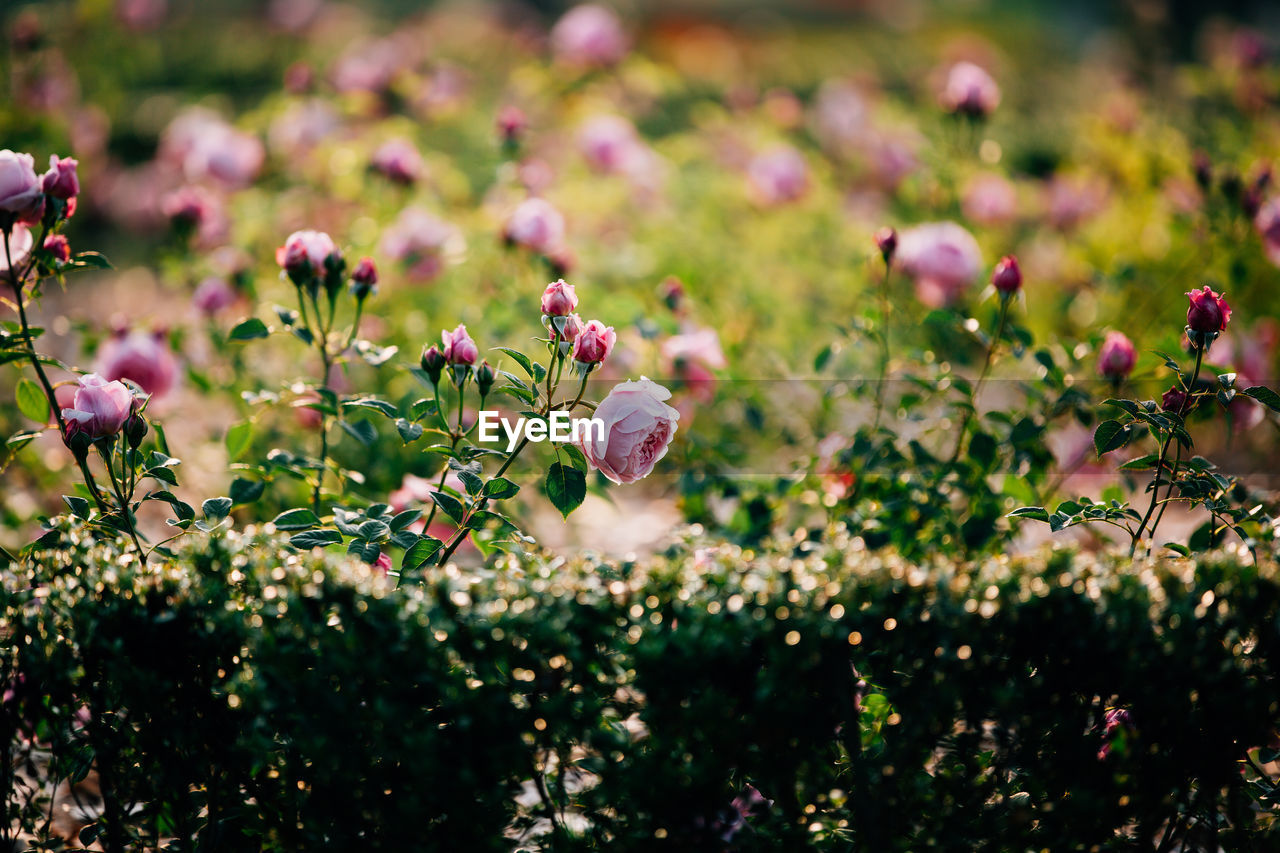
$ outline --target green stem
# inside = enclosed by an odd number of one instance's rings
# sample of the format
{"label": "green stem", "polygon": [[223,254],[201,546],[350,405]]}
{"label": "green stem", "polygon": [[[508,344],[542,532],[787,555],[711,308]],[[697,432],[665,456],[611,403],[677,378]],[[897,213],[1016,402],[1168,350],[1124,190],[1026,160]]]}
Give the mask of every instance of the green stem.
{"label": "green stem", "polygon": [[[1134,556],[1140,538],[1152,516],[1158,503],[1159,489],[1157,484],[1166,459],[1169,446],[1175,439],[1172,431],[1162,446],[1153,477],[1152,500],[1135,534],[1131,544],[1130,559]],[[1201,346],[1197,351],[1196,361],[1191,381],[1186,385],[1184,398],[1176,413],[1181,419],[1190,401],[1201,369],[1205,349]],[[1176,476],[1177,462],[1170,469],[1170,490]],[[1150,534],[1154,536],[1154,525]]]}
{"label": "green stem", "polygon": [[983,368],[975,385],[971,400],[973,405],[966,412],[957,435],[957,442],[947,467],[952,467],[958,459],[963,448],[965,435],[969,424],[976,410],[979,397],[994,360],[994,355],[1002,339],[1007,322],[1009,306],[1011,299],[1003,296],[996,334],[988,348]]}
{"label": "green stem", "polygon": [[143,548],[139,539],[129,501],[120,485],[111,463],[111,454],[105,441],[98,446],[99,452],[103,459],[111,485],[119,502],[120,511],[128,529],[129,534],[138,553],[138,558],[141,564],[145,567],[147,563],[147,553]]}
{"label": "green stem", "polygon": [[890,359],[890,346],[888,334],[889,311],[890,307],[889,288],[891,272],[891,262],[886,254],[885,259],[885,270],[881,285],[881,313],[879,334],[881,345],[881,354],[875,404],[875,414],[873,426],[873,432],[877,430],[881,422],[884,404],[885,387]]}

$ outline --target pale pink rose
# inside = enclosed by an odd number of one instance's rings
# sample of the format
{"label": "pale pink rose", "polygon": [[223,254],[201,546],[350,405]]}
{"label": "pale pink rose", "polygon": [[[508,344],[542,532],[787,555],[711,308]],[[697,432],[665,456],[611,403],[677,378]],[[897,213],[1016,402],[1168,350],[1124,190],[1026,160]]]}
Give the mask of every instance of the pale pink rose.
{"label": "pale pink rose", "polygon": [[792,146],[781,145],[760,154],[752,159],[747,170],[749,184],[754,199],[766,207],[797,200],[807,192],[810,183],[808,166],[802,154]]}
{"label": "pale pink rose", "polygon": [[846,152],[860,144],[868,130],[868,110],[866,101],[861,92],[853,85],[843,81],[829,80],[820,87],[813,108],[814,115],[813,120],[815,135],[827,150],[837,154]]}
{"label": "pale pink rose", "polygon": [[221,276],[210,276],[201,281],[193,294],[192,303],[198,311],[207,316],[213,316],[235,305],[241,298],[241,294],[231,283]]}
{"label": "pale pink rose", "polygon": [[1082,176],[1055,176],[1045,188],[1045,205],[1048,218],[1053,225],[1064,230],[1073,228],[1099,213],[1107,202],[1107,186],[1099,179]]}
{"label": "pale pink rose", "polygon": [[331,135],[341,126],[340,116],[328,101],[318,98],[312,98],[290,104],[271,124],[268,134],[268,141],[272,150],[286,160],[291,161],[305,154]]}
{"label": "pale pink rose", "polygon": [[120,381],[110,381],[97,374],[89,374],[79,378],[79,387],[75,390],[72,407],[62,409],[63,419],[67,422],[68,434],[85,433],[92,439],[108,438],[118,433],[133,410],[135,399],[133,392]]}
{"label": "pale pink rose", "polygon": [[420,207],[410,207],[403,210],[392,225],[387,228],[380,243],[380,251],[384,256],[404,264],[409,275],[415,281],[426,282],[436,278],[447,266],[461,261],[467,247],[462,232],[455,226],[446,222]]}
{"label": "pale pink rose", "polygon": [[1130,339],[1120,331],[1109,331],[1099,351],[1098,372],[1103,377],[1116,382],[1125,379],[1132,372],[1137,360],[1136,348]]}
{"label": "pale pink rose", "polygon": [[356,42],[348,47],[333,65],[330,77],[338,92],[367,92],[376,93],[385,91],[396,77],[406,66],[410,58],[407,54],[403,42],[390,38]]}
{"label": "pale pink rose", "polygon": [[551,46],[556,58],[568,64],[583,67],[605,67],[618,63],[626,54],[629,47],[628,38],[616,14],[609,8],[594,4],[584,4],[575,7],[566,13],[555,25],[550,34]]}
{"label": "pale pink rose", "polygon": [[296,284],[309,278],[323,276],[327,259],[338,251],[331,237],[326,233],[308,229],[292,233],[276,252],[276,262],[290,277]]}
{"label": "pale pink rose", "polygon": [[548,316],[563,316],[571,314],[577,306],[578,300],[574,287],[560,278],[555,282],[548,284],[541,298],[541,312]]}
{"label": "pale pink rose", "polygon": [[40,179],[34,170],[34,158],[28,153],[19,153],[7,149],[0,151],[0,218],[35,225],[43,214],[44,200]]}
{"label": "pale pink rose", "polygon": [[[0,244],[0,271],[8,271],[10,256],[14,265],[19,267],[29,254],[34,243],[34,238],[31,232],[25,225],[15,223],[9,236],[8,252],[4,252],[4,246]],[[0,243],[4,236],[0,235]]]}
{"label": "pale pink rose", "polygon": [[962,207],[965,217],[972,222],[982,225],[1000,225],[1010,221],[1017,215],[1017,192],[1012,182],[1002,176],[992,173],[984,173],[973,178],[966,185],[963,192]]}
{"label": "pale pink rose", "polygon": [[390,180],[402,184],[412,184],[420,178],[423,170],[423,160],[417,148],[409,141],[401,138],[387,141],[376,150],[371,161],[374,168]]}
{"label": "pale pink rose", "polygon": [[949,69],[944,88],[940,96],[940,102],[944,109],[956,113],[978,117],[985,117],[995,110],[1001,99],[1000,89],[993,78],[986,70],[971,62],[958,62]]}
{"label": "pale pink rose", "polygon": [[157,398],[165,396],[174,386],[178,377],[179,365],[163,333],[150,333],[139,330],[125,333],[119,333],[106,341],[100,347],[95,360],[95,372],[109,380],[126,379],[136,384],[149,394]]}
{"label": "pale pink rose", "polygon": [[879,130],[869,133],[863,144],[868,167],[878,186],[886,190],[893,190],[907,177],[921,167],[917,152],[923,143],[919,133],[909,128],[895,128],[886,130]]}
{"label": "pale pink rose", "polygon": [[631,483],[648,475],[656,464],[666,453],[676,431],[680,413],[665,402],[671,397],[670,391],[646,378],[636,381],[628,381],[615,386],[597,408],[593,416],[604,423],[604,438],[598,441],[589,429],[580,446],[588,461],[614,483]]}
{"label": "pale pink rose", "polygon": [[507,219],[504,229],[504,238],[510,242],[535,252],[548,255],[559,250],[564,239],[565,231],[565,222],[561,213],[544,198],[529,198],[520,203]]}
{"label": "pale pink rose", "polygon": [[630,121],[615,115],[599,115],[589,119],[578,129],[577,140],[579,149],[590,166],[600,172],[618,174],[626,172],[643,144]]}
{"label": "pale pink rose", "polygon": [[71,158],[60,158],[56,155],[52,155],[50,159],[50,169],[43,175],[41,185],[44,193],[55,198],[66,200],[72,199],[80,193],[80,187],[77,171],[78,161]]}
{"label": "pale pink rose", "polygon": [[264,146],[257,137],[236,129],[215,112],[201,107],[194,107],[183,111],[171,122],[162,135],[158,158],[182,170],[188,181],[197,182],[211,180],[233,188],[244,187],[251,183],[261,169],[265,156]]}
{"label": "pale pink rose", "polygon": [[961,226],[953,222],[920,224],[901,232],[894,262],[915,281],[917,297],[928,307],[937,308],[953,304],[965,290],[977,280],[983,269],[981,250],[972,235]]}
{"label": "pale pink rose", "polygon": [[443,354],[447,362],[452,365],[473,365],[479,357],[478,347],[467,331],[465,325],[460,324],[451,332],[447,330],[442,331]]}
{"label": "pale pink rose", "polygon": [[680,363],[696,363],[711,369],[723,369],[728,366],[716,330],[709,328],[702,328],[669,337],[661,344],[661,353],[665,363],[678,370]]}
{"label": "pale pink rose", "polygon": [[591,320],[583,327],[574,338],[572,352],[574,360],[582,364],[599,364],[605,360],[613,350],[617,337],[614,329],[605,325],[598,320]]}

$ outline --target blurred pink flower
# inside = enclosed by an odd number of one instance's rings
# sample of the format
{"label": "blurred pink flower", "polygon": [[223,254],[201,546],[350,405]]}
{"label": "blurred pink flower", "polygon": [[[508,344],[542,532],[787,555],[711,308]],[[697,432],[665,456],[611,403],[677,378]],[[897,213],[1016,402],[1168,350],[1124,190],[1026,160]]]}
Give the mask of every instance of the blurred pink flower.
{"label": "blurred pink flower", "polygon": [[143,31],[155,29],[161,25],[167,15],[168,7],[167,0],[116,0],[116,15],[123,25],[129,29],[136,31]]}
{"label": "blurred pink flower", "polygon": [[985,117],[995,110],[1001,99],[1000,89],[995,81],[987,71],[974,63],[964,61],[954,64],[948,71],[943,91],[940,96],[940,104],[949,112],[978,117]]}
{"label": "blurred pink flower", "polygon": [[192,298],[192,304],[203,314],[207,316],[213,316],[231,307],[241,300],[241,295],[234,285],[221,276],[209,276],[200,282],[195,291]]}
{"label": "blurred pink flower", "polygon": [[819,89],[813,108],[813,121],[815,134],[826,150],[837,154],[849,151],[861,143],[868,130],[868,108],[864,96],[853,84],[838,80],[827,80]]}
{"label": "blurred pink flower", "polygon": [[961,226],[953,222],[921,224],[901,231],[895,259],[896,264],[915,281],[917,296],[924,305],[933,308],[944,307],[955,302],[967,287],[973,284],[982,272],[983,262],[980,248],[971,234]]}
{"label": "blurred pink flower", "polygon": [[1117,382],[1128,377],[1136,364],[1137,352],[1131,340],[1120,331],[1109,331],[1099,351],[1098,372],[1103,377]]}
{"label": "blurred pink flower", "polygon": [[774,206],[799,199],[808,191],[810,182],[808,166],[802,154],[792,146],[781,145],[755,156],[747,167],[748,179],[753,198],[761,205]]}
{"label": "blurred pink flower", "polygon": [[409,140],[398,138],[383,143],[374,153],[371,161],[373,168],[392,181],[403,184],[412,184],[420,178],[423,170],[423,160],[417,148]]}
{"label": "blurred pink flower", "polygon": [[1047,217],[1053,226],[1066,230],[1073,228],[1100,212],[1105,205],[1107,198],[1107,187],[1100,179],[1078,175],[1074,176],[1055,176],[1045,188],[1045,202]]}
{"label": "blurred pink flower", "polygon": [[509,216],[504,227],[503,235],[507,241],[541,254],[549,255],[559,250],[564,240],[565,230],[564,218],[557,209],[544,199],[535,197],[522,201]]}
{"label": "blurred pink flower", "polygon": [[557,59],[570,65],[582,67],[605,67],[618,63],[626,54],[630,45],[627,36],[615,12],[607,7],[595,4],[582,4],[568,11],[554,26],[550,35],[550,41],[553,52]]}
{"label": "blurred pink flower", "polygon": [[1280,266],[1280,196],[1275,196],[1262,203],[1254,219],[1254,225],[1261,239],[1265,253],[1269,261],[1276,266]]}
{"label": "blurred pink flower", "polygon": [[625,119],[615,115],[598,115],[589,119],[580,126],[577,136],[579,150],[592,168],[605,173],[624,173],[630,161],[635,155],[635,151],[643,145],[633,125]]}
{"label": "blurred pink flower", "polygon": [[1017,196],[1015,187],[1009,180],[995,173],[983,173],[973,178],[966,184],[963,192],[962,207],[965,217],[976,224],[991,226],[1003,224],[1013,219],[1017,213]]}
{"label": "blurred pink flower", "polygon": [[304,29],[316,19],[324,5],[322,0],[271,0],[268,9],[268,17],[272,24],[284,30],[291,32],[298,32]]}
{"label": "blurred pink flower", "polygon": [[712,371],[727,368],[727,362],[716,331],[710,328],[701,328],[684,332],[670,337],[663,341],[660,350],[664,370],[680,380],[696,400],[706,403],[713,399],[717,379]]}
{"label": "blurred pink flower", "polygon": [[186,110],[173,120],[162,135],[158,157],[180,169],[190,182],[212,180],[233,188],[248,186],[256,177],[263,164],[265,153],[262,143],[256,136],[238,130],[212,111],[198,106]]}
{"label": "blurred pink flower", "polygon": [[158,398],[165,396],[174,386],[178,378],[179,368],[177,360],[168,345],[166,333],[160,332],[151,333],[136,330],[131,332],[118,332],[100,346],[95,359],[95,372],[109,380],[128,380],[135,383],[151,396]]}
{"label": "blurred pink flower", "polygon": [[337,130],[341,123],[338,113],[328,101],[318,98],[309,98],[289,105],[271,124],[268,133],[268,140],[272,151],[288,160],[305,154]]}
{"label": "blurred pink flower", "polygon": [[384,232],[380,245],[381,254],[405,265],[411,280],[426,282],[437,277],[449,265],[460,261],[466,247],[462,231],[420,207],[410,207],[403,210],[392,225]]}

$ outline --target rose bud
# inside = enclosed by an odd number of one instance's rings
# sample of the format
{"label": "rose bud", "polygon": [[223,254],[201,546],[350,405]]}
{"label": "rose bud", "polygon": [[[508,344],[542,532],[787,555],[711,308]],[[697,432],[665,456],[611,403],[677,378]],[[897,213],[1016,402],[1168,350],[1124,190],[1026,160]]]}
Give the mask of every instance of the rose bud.
{"label": "rose bud", "polygon": [[442,330],[443,356],[448,364],[455,366],[468,366],[473,365],[479,356],[477,345],[467,332],[465,325],[460,324],[451,332]]}
{"label": "rose bud", "polygon": [[123,430],[130,447],[135,450],[140,446],[148,431],[148,425],[140,410],[140,405],[142,401],[135,397],[134,410],[125,422]]}
{"label": "rose bud", "polygon": [[1182,413],[1186,407],[1188,398],[1186,393],[1181,389],[1177,387],[1173,387],[1164,392],[1161,402],[1163,410],[1167,412]]}
{"label": "rose bud", "polygon": [[376,293],[376,288],[378,277],[376,266],[372,258],[364,256],[359,262],[352,274],[351,290],[357,300],[363,301],[370,293]]}
{"label": "rose bud", "polygon": [[420,362],[420,366],[430,379],[433,385],[438,384],[441,372],[448,361],[435,344],[423,349]]}
{"label": "rose bud", "polygon": [[1019,266],[1015,257],[1011,255],[1001,259],[994,269],[991,282],[1004,298],[1017,293],[1022,288],[1022,276]]}
{"label": "rose bud", "polygon": [[327,233],[311,230],[301,230],[290,235],[283,246],[277,249],[276,260],[292,282],[299,286],[314,282],[317,277],[326,270],[326,261],[333,255],[337,254],[337,248]]}
{"label": "rose bud", "polygon": [[513,105],[508,104],[503,106],[498,113],[496,121],[497,132],[504,147],[513,148],[519,144],[520,140],[528,126],[527,117],[521,109]]}
{"label": "rose bud", "polygon": [[677,428],[679,412],[665,403],[672,395],[669,390],[643,377],[638,381],[628,381],[615,386],[597,408],[593,416],[604,423],[604,434],[602,439],[587,429],[580,447],[590,463],[614,483],[631,483],[648,475],[656,464],[666,453]]}
{"label": "rose bud", "polygon": [[193,294],[192,303],[198,311],[207,317],[211,317],[234,305],[240,299],[240,292],[235,286],[224,278],[219,276],[210,276],[201,281]]}
{"label": "rose bud", "polygon": [[412,143],[404,139],[393,139],[380,146],[373,155],[372,162],[373,168],[393,182],[408,185],[415,183],[422,174],[423,166],[421,155]]}
{"label": "rose bud", "polygon": [[569,65],[587,68],[611,66],[620,61],[628,51],[628,38],[615,12],[604,6],[589,3],[577,6],[567,12],[555,25],[550,34],[551,47],[557,59]]}
{"label": "rose bud", "polygon": [[70,250],[69,243],[65,235],[59,234],[52,234],[47,237],[43,245],[44,248],[51,256],[56,265],[60,266],[70,261]]}
{"label": "rose bud", "polygon": [[674,313],[679,313],[683,304],[685,293],[684,288],[680,280],[674,276],[669,276],[659,285],[659,295],[668,309]]}
{"label": "rose bud", "polygon": [[43,215],[44,199],[40,180],[34,171],[34,159],[30,154],[13,152],[7,149],[0,151],[0,227],[7,231],[15,222],[31,225],[37,224]]}
{"label": "rose bud", "polygon": [[1230,318],[1231,310],[1225,299],[1225,294],[1217,294],[1206,284],[1200,291],[1192,291],[1185,294],[1189,299],[1189,306],[1187,316],[1187,326],[1194,332],[1216,335],[1225,329]]}
{"label": "rose bud", "polygon": [[574,339],[572,351],[574,360],[580,365],[595,365],[604,361],[610,354],[616,342],[616,333],[612,327],[607,327],[598,320],[591,320],[586,325]]}
{"label": "rose bud", "polygon": [[476,381],[479,392],[482,397],[486,396],[489,392],[496,378],[496,373],[490,364],[485,360],[476,370]]}
{"label": "rose bud", "polygon": [[121,430],[133,411],[134,395],[126,385],[118,381],[109,381],[97,374],[89,374],[79,378],[79,386],[75,392],[72,407],[62,409],[62,415],[68,426],[68,441],[72,432],[86,435],[91,441],[113,437]]}
{"label": "rose bud", "polygon": [[544,315],[552,317],[561,317],[572,313],[579,303],[573,286],[561,279],[547,285],[541,300],[541,310]]}
{"label": "rose bud", "polygon": [[1107,334],[1099,353],[1098,371],[1100,375],[1118,384],[1131,373],[1136,362],[1136,349],[1128,337],[1117,331],[1112,331]]}
{"label": "rose bud", "polygon": [[42,177],[42,189],[45,194],[63,200],[71,199],[79,194],[80,188],[77,172],[78,161],[71,158],[60,158],[56,155],[52,155],[50,159],[50,168]]}
{"label": "rose bud", "polygon": [[999,105],[1001,97],[1000,89],[994,80],[986,70],[971,62],[958,62],[950,68],[940,100],[943,107],[950,112],[975,118],[985,118]]}
{"label": "rose bud", "polygon": [[894,254],[897,248],[898,242],[898,236],[896,230],[888,225],[879,229],[874,236],[875,244],[880,252],[886,264],[891,263]]}
{"label": "rose bud", "polygon": [[372,566],[373,573],[382,577],[387,577],[393,566],[392,560],[389,554],[384,552],[380,552],[378,557]]}

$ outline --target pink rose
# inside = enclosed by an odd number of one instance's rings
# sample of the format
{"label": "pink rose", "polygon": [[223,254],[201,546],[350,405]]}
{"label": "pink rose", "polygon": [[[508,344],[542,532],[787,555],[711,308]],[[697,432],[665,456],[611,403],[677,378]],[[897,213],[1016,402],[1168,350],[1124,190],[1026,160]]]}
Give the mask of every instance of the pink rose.
{"label": "pink rose", "polygon": [[120,431],[133,410],[135,401],[134,393],[121,382],[108,380],[97,374],[89,374],[79,378],[79,386],[75,392],[72,407],[61,410],[69,434],[85,433],[93,440],[112,437]]}
{"label": "pink rose", "polygon": [[544,315],[551,316],[564,316],[572,313],[579,303],[573,286],[561,279],[547,285],[541,300],[541,310]]}
{"label": "pink rose", "polygon": [[390,180],[404,184],[412,184],[418,180],[423,170],[423,162],[420,154],[415,146],[405,139],[393,139],[380,146],[373,155],[372,162],[374,168]]}
{"label": "pink rose", "polygon": [[927,307],[936,308],[950,305],[958,299],[961,293],[980,276],[983,264],[981,253],[976,241],[968,231],[953,221],[919,225],[905,230],[901,233],[896,254],[896,262],[916,283],[917,296]]}
{"label": "pink rose", "polygon": [[338,252],[332,238],[326,233],[313,230],[301,230],[290,235],[283,246],[277,249],[276,261],[296,285],[313,278],[323,275],[326,259]]}
{"label": "pink rose", "polygon": [[550,40],[553,52],[558,59],[568,64],[583,67],[605,67],[615,64],[625,56],[628,49],[628,39],[616,14],[609,8],[594,4],[585,4],[574,7],[559,20],[551,31]]}
{"label": "pink rose", "polygon": [[178,378],[179,367],[176,359],[169,347],[163,333],[148,333],[141,330],[127,333],[120,333],[103,343],[98,352],[95,362],[96,372],[108,380],[126,379],[135,383],[152,397],[162,397],[172,389]]}
{"label": "pink rose", "polygon": [[43,213],[44,199],[40,180],[34,171],[34,159],[30,154],[18,153],[5,149],[0,152],[0,222],[32,224],[37,223]]}
{"label": "pink rose", "polygon": [[1206,284],[1202,290],[1185,293],[1189,300],[1189,306],[1187,314],[1187,324],[1193,331],[1203,333],[1216,333],[1225,330],[1231,315],[1231,309],[1225,299],[1225,294],[1218,294]]}
{"label": "pink rose", "polygon": [[1000,259],[993,272],[991,281],[996,290],[1002,294],[1009,295],[1017,293],[1022,288],[1022,275],[1016,257],[1010,255]]}
{"label": "pink rose", "polygon": [[613,327],[608,327],[598,320],[592,320],[585,325],[574,339],[572,351],[574,360],[582,364],[598,364],[604,361],[612,351],[616,342],[616,334]]}
{"label": "pink rose", "polygon": [[640,151],[644,146],[632,124],[625,119],[612,115],[600,115],[587,120],[580,128],[577,135],[578,147],[587,163],[595,170],[609,174],[619,174],[627,172],[640,155]]}
{"label": "pink rose", "polygon": [[682,363],[696,363],[711,369],[722,369],[728,366],[715,329],[703,328],[672,336],[665,340],[661,347],[661,353],[665,362],[678,370]]}
{"label": "pink rose", "polygon": [[385,552],[381,552],[372,567],[373,573],[382,577],[387,577],[393,566],[390,555]]}
{"label": "pink rose", "polygon": [[79,194],[80,188],[77,172],[78,161],[70,158],[60,158],[56,155],[52,155],[50,159],[50,168],[43,176],[41,185],[44,193],[50,196],[64,200],[71,199]]}
{"label": "pink rose", "polygon": [[1045,203],[1049,220],[1054,226],[1063,229],[1071,229],[1099,213],[1107,202],[1107,186],[1101,179],[1078,176],[1055,176],[1047,186]]}
{"label": "pink rose", "polygon": [[504,230],[504,237],[507,241],[544,255],[549,255],[559,250],[565,234],[565,224],[563,216],[546,200],[537,197],[528,199],[519,204],[508,218]]}
{"label": "pink rose", "polygon": [[505,144],[510,145],[517,144],[528,128],[528,120],[523,110],[513,104],[506,104],[500,108],[495,123],[500,140]]}
{"label": "pink rose", "polygon": [[783,145],[756,156],[748,166],[748,181],[754,198],[762,205],[771,206],[797,200],[805,194],[809,187],[808,167],[801,153],[794,147]]}
{"label": "pink rose", "polygon": [[65,264],[70,260],[71,254],[69,242],[65,235],[59,234],[51,234],[45,240],[43,247],[52,257],[57,264]]}
{"label": "pink rose", "polygon": [[467,332],[465,325],[460,324],[451,332],[442,330],[443,355],[448,363],[454,365],[473,365],[479,356],[478,348]]}
{"label": "pink rose", "polygon": [[440,275],[448,264],[459,262],[465,252],[466,244],[461,230],[422,208],[414,206],[404,209],[391,226],[387,228],[380,243],[380,251],[385,256],[405,264],[411,279],[422,282],[430,281]]}
{"label": "pink rose", "polygon": [[998,85],[986,70],[970,62],[958,62],[949,69],[940,101],[943,107],[950,112],[977,117],[986,117],[1000,104],[1001,94]]}
{"label": "pink rose", "polygon": [[615,386],[597,408],[594,417],[604,423],[604,439],[597,439],[592,430],[588,430],[580,448],[592,464],[614,483],[630,483],[647,476],[666,453],[676,431],[679,412],[664,402],[671,397],[670,391],[646,378],[637,381],[628,381]]}
{"label": "pink rose", "polygon": [[240,298],[240,293],[231,283],[221,276],[210,276],[201,281],[194,293],[192,299],[193,304],[203,315],[212,316],[234,305]]}
{"label": "pink rose", "polygon": [[1098,372],[1103,377],[1116,382],[1124,379],[1131,373],[1136,363],[1137,353],[1132,341],[1120,331],[1110,331],[1107,335],[1099,352]]}
{"label": "pink rose", "polygon": [[[34,243],[34,238],[30,230],[24,224],[15,224],[8,238],[8,252],[4,252],[4,247],[0,245],[0,271],[8,271],[10,257],[15,266],[20,265],[30,252]],[[0,242],[4,237],[0,235]]]}
{"label": "pink rose", "polygon": [[966,219],[981,225],[998,225],[1009,221],[1015,217],[1017,212],[1017,198],[1015,186],[1007,179],[997,174],[988,173],[976,177],[967,183],[963,192],[962,207]]}
{"label": "pink rose", "polygon": [[353,291],[359,298],[363,298],[372,292],[376,292],[376,288],[379,278],[375,262],[369,257],[362,257],[351,274]]}

